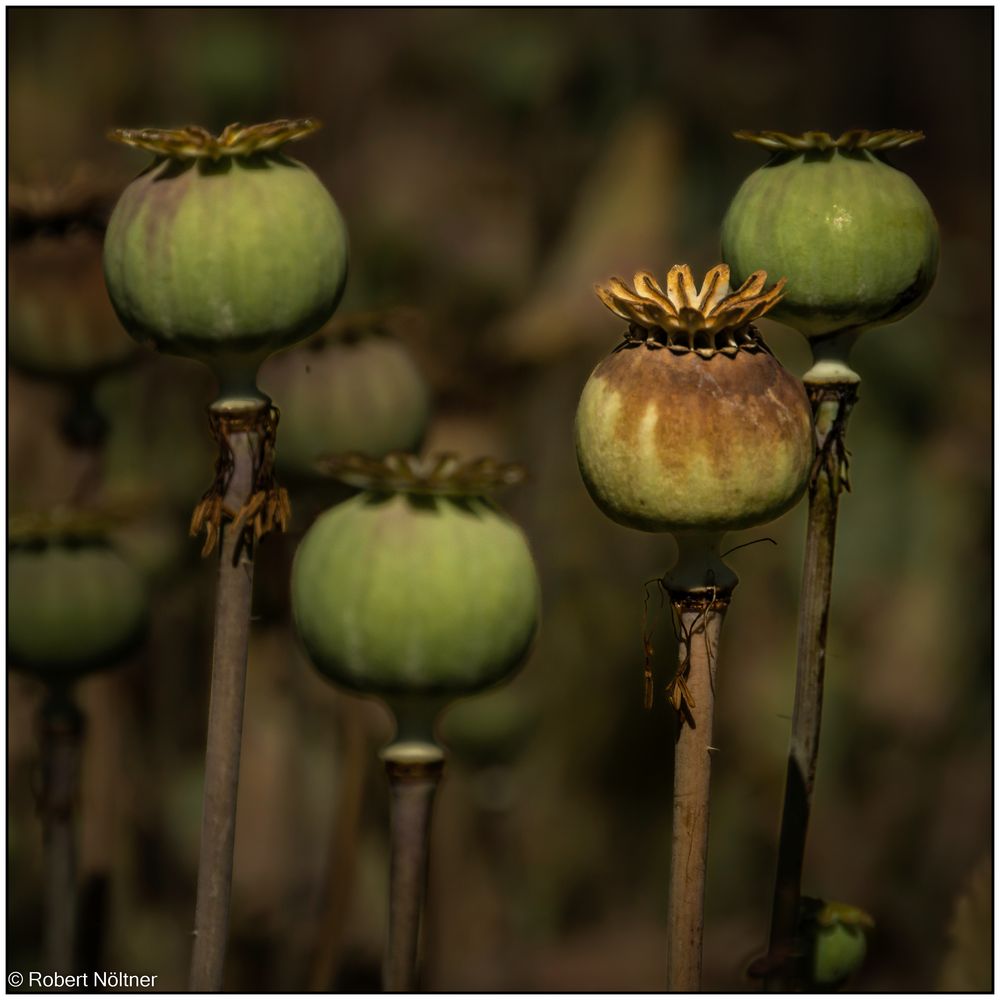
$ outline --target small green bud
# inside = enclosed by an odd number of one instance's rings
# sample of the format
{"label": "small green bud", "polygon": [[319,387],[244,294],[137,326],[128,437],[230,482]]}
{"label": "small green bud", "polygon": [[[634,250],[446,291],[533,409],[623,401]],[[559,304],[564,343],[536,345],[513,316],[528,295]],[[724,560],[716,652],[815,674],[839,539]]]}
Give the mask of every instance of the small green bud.
{"label": "small green bud", "polygon": [[818,987],[829,987],[839,985],[860,969],[867,952],[866,932],[874,927],[874,921],[866,912],[848,904],[810,900],[804,900],[804,909],[814,911],[813,916],[805,918],[804,935],[812,946],[811,971],[813,983]]}

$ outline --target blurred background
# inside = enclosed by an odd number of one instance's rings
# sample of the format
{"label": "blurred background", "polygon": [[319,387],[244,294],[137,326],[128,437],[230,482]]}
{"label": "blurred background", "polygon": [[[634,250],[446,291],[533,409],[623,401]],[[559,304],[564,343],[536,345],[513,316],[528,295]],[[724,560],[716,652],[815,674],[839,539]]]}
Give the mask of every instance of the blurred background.
{"label": "blurred background", "polygon": [[[804,891],[865,908],[878,924],[856,989],[902,991],[989,985],[991,813],[991,122],[992,10],[473,11],[9,10],[8,153],[14,324],[21,290],[58,304],[68,283],[129,350],[103,300],[98,251],[47,249],[17,230],[23,205],[83,204],[97,221],[148,157],[105,141],[109,126],[222,125],[315,115],[325,127],[293,150],[332,191],[350,227],[353,266],[339,315],[385,310],[430,386],[435,410],[426,446],[524,462],[531,479],[502,500],[530,537],[543,581],[543,627],[531,659],[508,688],[455,707],[442,725],[453,755],[436,803],[425,941],[425,987],[441,990],[662,989],[674,721],[662,693],[677,661],[666,616],[655,635],[657,704],[642,710],[642,584],[671,565],[672,539],[620,529],[600,516],[579,480],[571,437],[576,401],[591,368],[618,343],[621,325],[592,295],[594,281],[686,261],[699,273],[718,262],[718,230],[728,201],[764,153],[730,138],[736,128],[839,131],[851,127],[924,129],[928,139],[889,158],[923,189],[941,222],[942,257],[935,289],[914,315],[862,338],[854,357],[864,382],[849,432],[854,490],[841,503],[822,745]],[[88,718],[80,804],[81,966],[160,975],[159,986],[181,988],[186,978],[195,887],[215,568],[185,535],[191,509],[211,482],[214,455],[203,410],[213,397],[211,378],[195,363],[145,353],[91,382],[109,432],[99,455],[66,442],[73,385],[12,367],[8,374],[8,501],[13,514],[126,497],[135,516],[115,537],[148,574],[154,616],[148,643],[119,670],[81,682],[78,696]],[[380,704],[331,690],[298,652],[288,622],[287,573],[296,533],[261,545],[248,687],[227,984],[231,990],[378,989],[387,886],[387,794],[376,752],[391,730]],[[742,578],[725,625],[719,677],[703,980],[711,989],[750,989],[743,971],[765,942],[793,689],[795,617],[805,517],[802,506],[763,530],[730,536],[731,546],[768,535],[779,544],[744,547],[729,560]],[[39,968],[42,947],[42,858],[36,805],[38,682],[15,673],[8,680],[8,960],[11,968]],[[810,354],[796,333],[765,320],[761,330],[785,365],[802,375]],[[45,239],[79,238],[56,220]]]}

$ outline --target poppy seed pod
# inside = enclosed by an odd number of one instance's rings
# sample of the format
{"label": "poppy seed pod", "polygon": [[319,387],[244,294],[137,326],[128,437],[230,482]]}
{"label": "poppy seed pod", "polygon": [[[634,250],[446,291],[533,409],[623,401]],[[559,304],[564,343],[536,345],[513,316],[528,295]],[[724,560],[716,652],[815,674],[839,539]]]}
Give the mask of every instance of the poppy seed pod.
{"label": "poppy seed pod", "polygon": [[539,727],[540,719],[534,705],[516,690],[516,685],[506,685],[494,691],[463,700],[450,709],[443,718],[441,729],[444,743],[462,759],[482,767],[511,763],[531,740]]}
{"label": "poppy seed pod", "polygon": [[774,153],[771,160],[747,178],[729,206],[722,228],[722,259],[730,266],[734,281],[741,281],[758,268],[787,277],[787,290],[770,315],[814,339],[850,329],[855,331],[899,320],[918,306],[933,285],[939,254],[939,232],[931,207],[913,180],[883,160],[884,151],[905,147],[923,138],[922,133],[896,130],[873,132],[854,130],[834,139],[822,131],[793,136],[775,132],[737,132],[735,137],[756,143]]}
{"label": "poppy seed pod", "polygon": [[155,152],[157,160],[128,186],[116,205],[107,229],[104,251],[104,273],[112,303],[125,329],[138,341],[151,341],[162,351],[198,358],[211,366],[219,377],[223,395],[256,395],[254,381],[257,367],[267,355],[314,332],[333,314],[346,282],[348,254],[347,231],[335,202],[311,170],[281,153],[281,144],[307,136],[319,126],[310,119],[246,127],[229,125],[217,139],[197,126],[175,131],[117,130],[111,138]]}
{"label": "poppy seed pod", "polygon": [[276,457],[278,471],[304,479],[317,479],[316,460],[323,456],[355,452],[378,458],[395,451],[410,452],[420,447],[430,418],[430,390],[406,347],[387,332],[377,317],[357,317],[269,359],[262,368],[259,381],[263,390],[274,400],[281,413],[281,437]]}
{"label": "poppy seed pod", "polygon": [[12,530],[8,551],[8,656],[12,666],[51,680],[68,679],[115,665],[137,647],[144,633],[148,614],[146,587],[141,576],[102,535],[49,524],[23,532]]}
{"label": "poppy seed pod", "polygon": [[607,306],[630,324],[624,342],[597,366],[585,386],[578,406],[575,428],[577,456],[584,483],[599,509],[616,522],[646,531],[726,532],[770,521],[794,505],[804,491],[813,455],[812,414],[802,385],[771,354],[750,321],[764,314],[781,296],[783,281],[765,291],[766,274],[754,272],[736,292],[730,292],[728,267],[719,266],[710,271],[699,292],[687,265],[670,270],[664,291],[647,272],[636,274],[634,291],[617,278],[596,291]]}
{"label": "poppy seed pod", "polygon": [[57,380],[86,379],[127,363],[138,351],[133,341],[124,334],[106,297],[101,272],[101,241],[92,230],[80,229],[58,235],[41,233],[11,246],[8,258],[8,285],[10,293],[10,358],[15,367],[34,376]]}
{"label": "poppy seed pod", "polygon": [[291,585],[294,620],[301,639],[319,670],[345,687],[394,699],[429,699],[441,701],[480,690],[508,676],[525,657],[538,624],[539,583],[530,551],[522,531],[487,498],[488,491],[510,480],[515,468],[484,461],[461,465],[448,455],[425,462],[394,454],[381,463],[355,456],[343,460],[339,478],[365,491],[324,513],[305,535],[295,556]]}

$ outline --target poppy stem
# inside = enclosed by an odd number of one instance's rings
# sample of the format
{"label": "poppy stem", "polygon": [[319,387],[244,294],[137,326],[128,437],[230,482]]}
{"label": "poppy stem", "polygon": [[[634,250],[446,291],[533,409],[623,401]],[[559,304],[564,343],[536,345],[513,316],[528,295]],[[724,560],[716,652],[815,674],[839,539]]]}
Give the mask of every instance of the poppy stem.
{"label": "poppy stem", "polygon": [[440,748],[427,743],[418,745],[419,755],[410,752],[414,744],[396,743],[383,751],[390,790],[390,833],[391,855],[389,922],[382,988],[388,992],[415,992],[419,979],[419,942],[427,880],[430,822],[434,795],[444,769],[444,755]]}
{"label": "poppy stem", "polygon": [[41,715],[42,779],[39,802],[43,825],[43,835],[46,869],[46,957],[49,971],[70,974],[75,971],[77,890],[76,883],[76,843],[75,814],[79,790],[80,761],[84,723],[71,693],[63,684],[50,684]]}
{"label": "poppy stem", "polygon": [[674,758],[672,841],[668,912],[667,989],[676,992],[692,992],[701,989],[705,886],[708,847],[711,764],[715,679],[720,633],[732,589],[671,590],[668,579],[668,591],[680,626],[679,675],[685,682],[682,710],[678,712],[678,732]]}
{"label": "poppy stem", "polygon": [[809,488],[809,508],[799,615],[796,684],[771,920],[769,950],[763,965],[763,978],[769,992],[802,987],[805,981],[798,931],[801,883],[820,739],[827,635],[831,598],[832,574],[840,492],[849,488],[845,435],[849,416],[857,397],[859,379],[811,380],[808,373],[805,380],[814,415],[817,453]]}
{"label": "poppy stem", "polygon": [[335,798],[335,812],[328,849],[326,885],[323,891],[323,914],[320,920],[310,976],[310,991],[327,992],[333,989],[350,912],[361,829],[362,811],[368,766],[369,742],[365,720],[345,698],[338,695],[336,709],[342,762],[341,778]]}
{"label": "poppy stem", "polygon": [[213,404],[212,413],[224,428],[230,419],[232,424],[224,433],[231,463],[222,500],[223,519],[216,604],[200,850],[190,986],[194,992],[221,991],[228,934],[237,801],[253,579],[253,545],[247,542],[245,526],[233,521],[233,512],[241,510],[250,498],[262,459],[261,435],[252,427],[255,414],[270,405],[262,399]]}

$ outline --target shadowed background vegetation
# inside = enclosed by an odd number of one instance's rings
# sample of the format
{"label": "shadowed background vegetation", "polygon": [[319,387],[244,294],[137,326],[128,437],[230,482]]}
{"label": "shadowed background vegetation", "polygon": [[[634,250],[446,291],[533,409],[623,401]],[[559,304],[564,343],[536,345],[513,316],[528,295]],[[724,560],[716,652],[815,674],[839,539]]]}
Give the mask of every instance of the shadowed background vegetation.
{"label": "shadowed background vegetation", "polygon": [[[988,984],[974,957],[992,938],[984,862],[991,850],[990,473],[991,10],[807,11],[257,11],[9,11],[9,175],[15,185],[62,184],[75,174],[113,198],[148,158],[105,141],[108,127],[253,122],[315,114],[326,127],[294,149],[334,193],[352,235],[352,269],[340,314],[387,309],[432,386],[436,412],[427,446],[524,462],[532,478],[502,500],[528,533],[543,577],[543,628],[531,659],[510,687],[455,709],[443,728],[454,750],[435,816],[424,983],[432,989],[644,989],[663,985],[673,720],[662,693],[677,661],[667,616],[658,620],[655,708],[642,710],[642,584],[670,566],[674,543],[610,524],[588,499],[575,466],[571,421],[589,370],[618,342],[621,324],[592,295],[595,280],[687,262],[699,273],[718,262],[718,228],[729,200],[763,152],[730,139],[733,129],[921,128],[927,141],[889,157],[920,184],[941,222],[942,258],[936,285],[923,307],[899,324],[867,334],[854,354],[863,383],[850,428],[853,491],[841,504],[823,737],[804,891],[864,907],[878,923],[858,989],[901,991]],[[211,379],[194,363],[145,354],[138,365],[103,379],[97,393],[111,428],[96,495],[152,497],[121,539],[152,576],[154,617],[149,643],[124,668],[80,685],[88,726],[81,804],[82,966],[159,974],[161,986],[181,987],[187,972],[195,887],[215,565],[186,536],[186,518],[213,475],[204,406],[213,399]],[[227,983],[230,989],[377,988],[387,884],[386,791],[375,753],[390,731],[379,705],[334,691],[315,676],[290,634],[286,590],[293,536],[263,542],[256,584]],[[719,670],[704,983],[711,988],[743,989],[743,969],[765,942],[793,688],[795,617],[805,516],[801,507],[765,529],[731,536],[732,546],[767,534],[779,544],[744,548],[730,559],[742,578],[726,624]],[[9,967],[41,967],[41,831],[32,796],[40,686],[17,675],[8,678]],[[64,390],[13,371],[8,374],[9,504],[15,514],[70,502],[86,470],[58,433]],[[796,375],[808,366],[808,347],[795,333],[765,320],[762,333]],[[359,823],[343,822],[360,769]],[[330,864],[336,873],[338,905],[328,905]]]}

